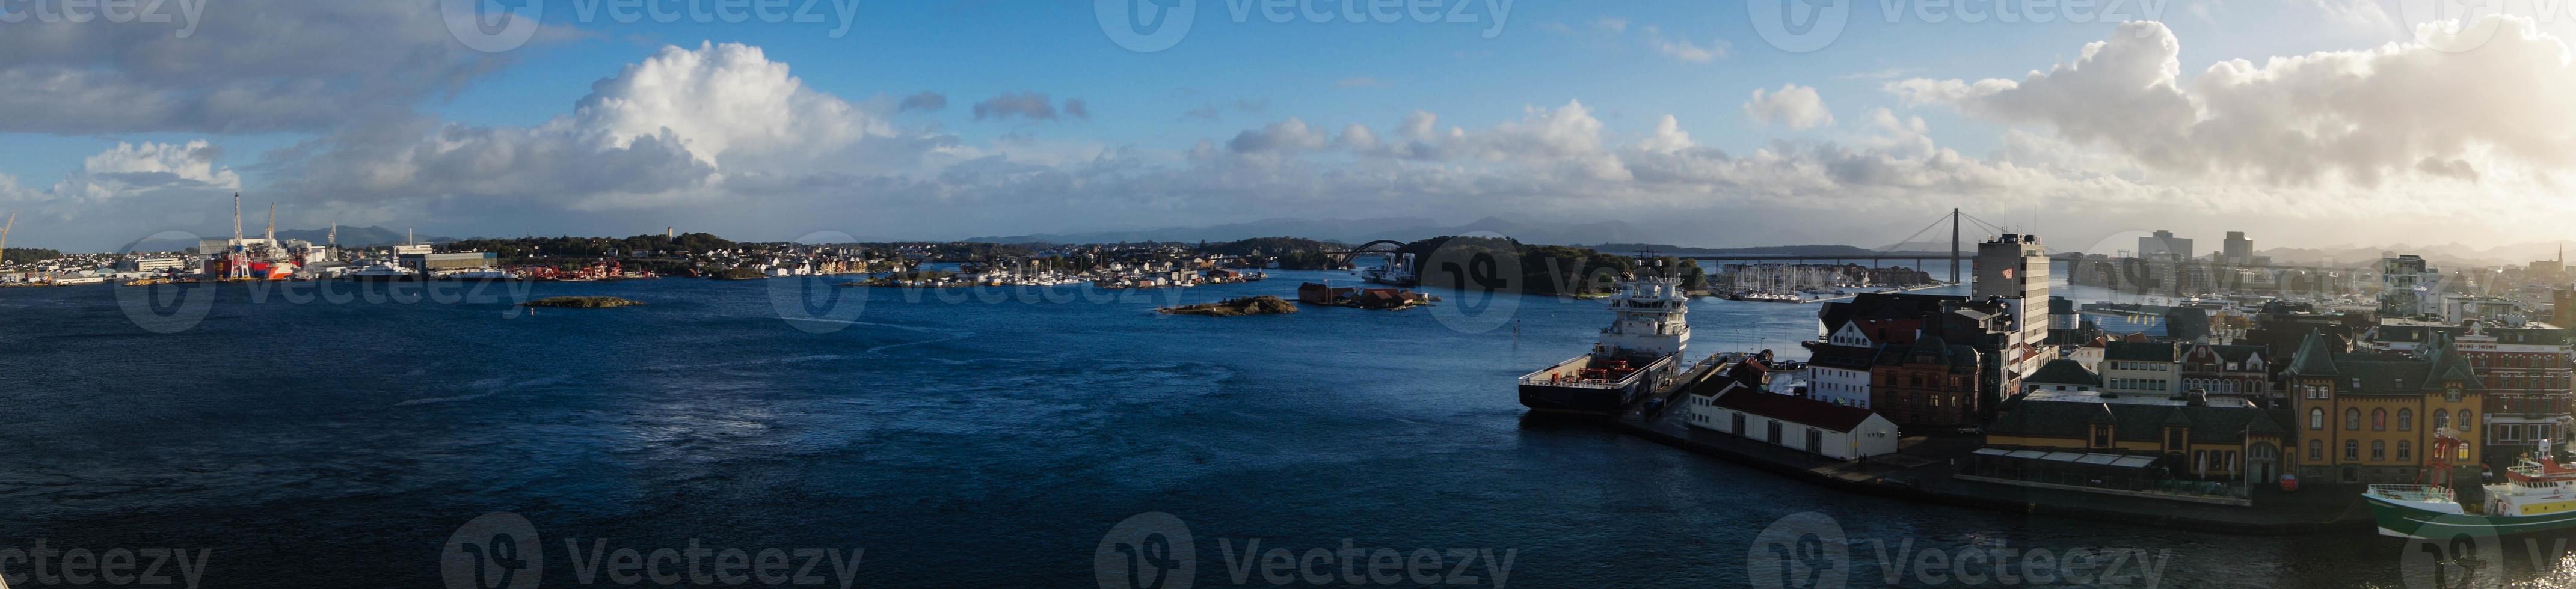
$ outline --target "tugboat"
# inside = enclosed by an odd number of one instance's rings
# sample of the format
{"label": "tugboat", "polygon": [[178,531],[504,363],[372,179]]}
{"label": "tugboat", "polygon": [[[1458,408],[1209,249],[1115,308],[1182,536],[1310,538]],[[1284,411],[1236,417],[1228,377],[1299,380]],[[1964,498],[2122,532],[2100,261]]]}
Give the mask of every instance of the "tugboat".
{"label": "tugboat", "polygon": [[1690,329],[1686,320],[1688,297],[1681,288],[1680,279],[1666,275],[1642,276],[1624,284],[1609,305],[1616,318],[1602,330],[1592,351],[1519,378],[1519,400],[1533,412],[1612,416],[1680,374]]}
{"label": "tugboat", "polygon": [[2558,464],[2549,441],[2540,441],[2537,461],[2526,456],[2505,472],[2506,483],[2481,485],[2487,500],[2473,514],[2460,503],[2448,484],[2450,467],[2445,459],[2456,451],[2461,442],[2448,428],[2437,431],[2434,447],[2425,466],[2430,484],[2396,485],[2371,485],[2363,496],[2371,506],[2380,535],[2414,538],[2449,538],[2456,534],[2474,534],[2482,538],[2528,534],[2576,528],[2576,466]]}

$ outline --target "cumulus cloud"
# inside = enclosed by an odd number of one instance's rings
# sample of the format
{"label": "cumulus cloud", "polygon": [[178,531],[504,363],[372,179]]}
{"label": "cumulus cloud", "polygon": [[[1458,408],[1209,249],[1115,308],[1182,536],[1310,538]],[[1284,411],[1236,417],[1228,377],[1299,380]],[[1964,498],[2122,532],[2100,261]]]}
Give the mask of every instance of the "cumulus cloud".
{"label": "cumulus cloud", "polygon": [[233,170],[214,164],[223,151],[200,138],[183,143],[120,143],[112,148],[84,159],[81,168],[53,186],[50,197],[56,198],[95,201],[120,198],[164,190],[239,190],[242,180]]}
{"label": "cumulus cloud", "polygon": [[[188,132],[239,133],[325,130],[347,120],[449,93],[508,63],[507,55],[472,51],[454,40],[437,10],[417,2],[310,2],[290,0],[228,0],[223,2],[150,4],[169,11],[170,22],[45,22],[38,18],[10,24],[0,46],[0,122],[0,131],[76,134],[128,132]],[[181,18],[174,12],[184,5],[202,6],[202,19]],[[574,36],[567,28],[541,28],[540,40]]]}
{"label": "cumulus cloud", "polygon": [[1784,84],[1778,91],[1754,90],[1749,100],[1742,105],[1742,110],[1755,121],[1765,124],[1780,124],[1795,129],[1806,129],[1833,124],[1835,118],[1821,100],[1819,93],[1813,87]]}
{"label": "cumulus cloud", "polygon": [[2393,180],[2424,179],[2467,181],[2495,179],[2492,168],[2505,167],[2544,182],[2576,161],[2576,110],[2576,69],[2560,40],[2539,34],[2529,20],[2491,16],[2474,27],[2495,26],[2496,36],[2473,51],[2442,51],[2453,44],[2443,26],[2423,25],[2414,40],[2367,50],[2323,52],[2253,61],[2239,59],[2214,63],[2189,80],[2182,78],[2177,37],[2159,22],[2127,22],[2106,40],[2087,44],[2077,59],[2019,79],[1953,80],[1911,79],[1887,85],[1910,103],[1945,105],[1986,120],[2045,128],[2074,144],[2110,149],[2160,171],[2209,180],[2243,179],[2284,186],[2347,185],[2372,188]]}

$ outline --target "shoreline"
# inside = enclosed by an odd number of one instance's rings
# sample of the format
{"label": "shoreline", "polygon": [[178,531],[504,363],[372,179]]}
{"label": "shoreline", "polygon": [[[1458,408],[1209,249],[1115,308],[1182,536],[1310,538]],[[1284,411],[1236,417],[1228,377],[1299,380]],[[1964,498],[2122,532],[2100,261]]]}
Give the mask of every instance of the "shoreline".
{"label": "shoreline", "polygon": [[1930,446],[1958,445],[1969,440],[1954,438],[1924,438],[1893,454],[1862,461],[1839,461],[1711,430],[1694,430],[1670,409],[1652,418],[1632,411],[1600,423],[1613,431],[1832,490],[1903,501],[2096,522],[2136,525],[2243,536],[2295,536],[2328,533],[2373,534],[2375,524],[2358,494],[2319,501],[2318,495],[2340,495],[2344,489],[2329,485],[2314,485],[2295,493],[2274,491],[2255,493],[2256,507],[2223,506],[2072,491],[2052,490],[1952,479],[1945,460],[1920,455],[1913,451]]}

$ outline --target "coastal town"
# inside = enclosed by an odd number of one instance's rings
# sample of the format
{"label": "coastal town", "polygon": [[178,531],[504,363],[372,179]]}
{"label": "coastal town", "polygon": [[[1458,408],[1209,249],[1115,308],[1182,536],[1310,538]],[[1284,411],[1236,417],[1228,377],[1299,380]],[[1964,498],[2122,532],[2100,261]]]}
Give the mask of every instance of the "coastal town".
{"label": "coastal town", "polygon": [[1816,305],[1818,332],[1801,363],[1772,350],[1714,353],[1685,368],[1689,328],[1670,279],[1645,274],[1614,298],[1612,321],[1593,352],[1520,378],[1520,397],[1534,414],[1604,417],[1620,430],[1837,488],[1928,501],[2076,517],[2264,534],[2354,528],[2405,537],[2563,528],[2569,503],[2553,490],[2576,473],[2559,463],[2570,428],[2571,344],[2565,325],[2576,325],[2576,297],[2562,258],[2512,267],[2440,270],[2416,255],[2392,253],[2373,267],[2304,270],[2300,280],[2241,280],[2270,272],[2242,233],[2230,233],[2224,250],[2203,254],[2162,230],[2141,240],[2132,257],[2065,256],[2078,273],[2112,271],[2079,281],[2165,295],[2156,303],[2077,303],[2052,291],[2052,255],[2037,235],[2000,233],[1976,245],[1970,294],[1871,293]]}
{"label": "coastal town", "polygon": [[[2116,255],[2051,250],[2036,234],[1994,233],[1949,255],[1956,282],[1936,279],[1937,263],[1862,265],[1820,257],[1725,263],[1684,256],[1446,237],[1369,248],[1318,240],[1266,238],[1214,243],[1014,244],[970,242],[754,243],[674,230],[625,238],[490,238],[340,245],[336,226],[321,242],[278,237],[273,221],[258,233],[159,251],[83,255],[9,248],[0,283],[10,286],[152,285],[239,281],[607,281],[685,278],[732,280],[828,276],[842,286],[906,289],[1029,287],[1162,289],[1262,282],[1279,270],[1349,271],[1350,282],[1308,281],[1272,293],[1160,310],[1168,314],[1227,316],[1295,313],[1298,304],[1396,310],[1439,303],[1416,267],[1456,251],[1503,252],[1547,263],[1513,288],[1523,294],[1607,300],[1610,322],[1592,351],[1520,378],[1519,398],[1535,415],[1596,417],[1624,431],[1847,490],[1958,504],[2261,533],[2374,525],[2391,536],[2417,533],[2390,508],[2469,518],[2513,517],[2519,488],[2576,476],[2557,465],[2576,387],[2576,296],[2563,258],[2510,266],[2439,268],[2422,256],[2392,251],[2371,265],[2274,265],[2239,231],[2212,253],[2161,230]],[[1809,303],[1818,330],[1799,350],[1731,350],[1691,357],[1689,307],[1716,302]],[[2067,287],[2119,294],[2120,300],[2075,300]]]}

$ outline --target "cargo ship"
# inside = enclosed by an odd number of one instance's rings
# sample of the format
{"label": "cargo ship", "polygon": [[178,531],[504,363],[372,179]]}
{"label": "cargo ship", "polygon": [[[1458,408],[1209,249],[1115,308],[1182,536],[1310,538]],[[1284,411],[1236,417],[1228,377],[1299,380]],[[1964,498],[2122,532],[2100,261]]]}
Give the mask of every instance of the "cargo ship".
{"label": "cargo ship", "polygon": [[2411,538],[2451,538],[2465,533],[2473,537],[2496,537],[2560,531],[2576,528],[2576,467],[2559,464],[2547,440],[2540,443],[2538,459],[2522,458],[2519,465],[2504,470],[2505,482],[2482,485],[2484,503],[2473,510],[2460,503],[2447,481],[2448,465],[2437,458],[2450,455],[2460,442],[2446,431],[2437,435],[2434,453],[2426,468],[2433,484],[2372,484],[2364,494],[2381,535]]}
{"label": "cargo ship", "polygon": [[1666,276],[1645,276],[1629,281],[1609,300],[1615,320],[1602,330],[1592,351],[1526,375],[1518,380],[1519,400],[1533,412],[1612,416],[1680,375],[1690,331],[1687,321],[1688,299],[1677,278]]}

